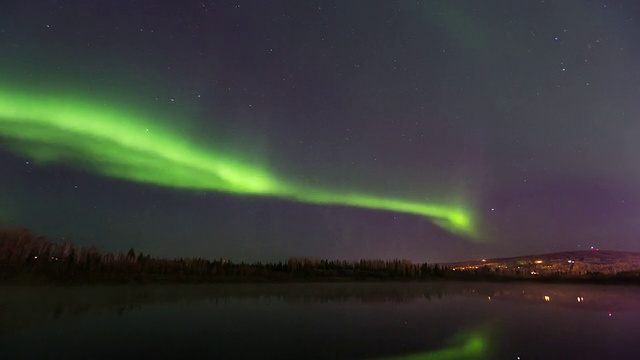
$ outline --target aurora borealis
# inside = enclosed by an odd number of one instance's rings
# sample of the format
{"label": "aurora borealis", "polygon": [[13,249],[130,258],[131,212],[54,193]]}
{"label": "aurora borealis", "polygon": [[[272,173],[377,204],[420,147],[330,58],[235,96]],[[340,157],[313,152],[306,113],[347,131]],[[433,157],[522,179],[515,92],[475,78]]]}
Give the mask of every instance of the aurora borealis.
{"label": "aurora borealis", "polygon": [[609,4],[518,3],[498,0],[482,6],[455,1],[397,2],[374,1],[365,8],[354,3],[218,2],[206,1],[184,4],[156,1],[123,4],[74,2],[38,5],[10,0],[0,7],[0,217],[0,225],[25,226],[35,232],[109,250],[132,247],[159,256],[229,257],[238,260],[272,260],[296,256],[327,258],[403,258],[431,262],[597,248],[639,251],[640,182],[638,106],[640,44],[636,41],[638,5],[630,0]]}
{"label": "aurora borealis", "polygon": [[0,133],[8,140],[17,140],[19,144],[12,147],[18,152],[40,163],[68,160],[79,163],[92,163],[96,171],[105,175],[145,183],[195,190],[213,190],[237,194],[273,196],[317,204],[334,204],[395,211],[425,216],[451,231],[470,236],[475,235],[469,214],[461,209],[358,194],[344,194],[289,184],[278,180],[265,170],[253,168],[218,154],[195,148],[187,140],[176,138],[168,130],[155,134],[151,122],[144,124],[138,119],[122,112],[113,112],[82,102],[67,101],[59,96],[38,98],[32,94],[17,95],[14,91],[0,91]]}

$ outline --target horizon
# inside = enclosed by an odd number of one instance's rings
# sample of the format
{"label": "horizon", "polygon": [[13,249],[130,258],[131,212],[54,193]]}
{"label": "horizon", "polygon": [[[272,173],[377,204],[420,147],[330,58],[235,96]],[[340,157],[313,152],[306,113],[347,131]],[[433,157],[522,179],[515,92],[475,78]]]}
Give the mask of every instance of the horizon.
{"label": "horizon", "polygon": [[145,250],[132,247],[109,250],[94,245],[77,243],[72,240],[64,239],[52,239],[42,234],[35,234],[25,227],[0,225],[0,232],[5,231],[25,231],[29,233],[33,239],[42,238],[51,243],[60,245],[68,243],[77,248],[83,248],[96,249],[99,253],[104,254],[110,253],[115,254],[125,254],[133,249],[137,256],[142,254],[146,257],[149,256],[153,259],[164,259],[168,260],[183,259],[193,259],[200,258],[211,261],[222,260],[238,263],[257,264],[255,263],[274,264],[292,259],[305,259],[317,261],[339,261],[356,262],[364,260],[367,261],[409,261],[414,264],[436,264],[446,266],[468,263],[511,260],[516,259],[534,257],[543,257],[553,255],[576,253],[612,253],[635,254],[640,255],[640,251],[626,251],[611,249],[605,249],[593,248],[585,250],[561,250],[553,252],[545,253],[510,255],[502,257],[487,257],[449,261],[423,261],[405,258],[386,258],[382,257],[370,258],[343,258],[339,257],[329,258],[323,258],[307,254],[291,255],[280,259],[247,261],[243,259],[236,259],[222,255],[208,258],[195,255],[193,256],[178,254],[172,256],[159,256]]}

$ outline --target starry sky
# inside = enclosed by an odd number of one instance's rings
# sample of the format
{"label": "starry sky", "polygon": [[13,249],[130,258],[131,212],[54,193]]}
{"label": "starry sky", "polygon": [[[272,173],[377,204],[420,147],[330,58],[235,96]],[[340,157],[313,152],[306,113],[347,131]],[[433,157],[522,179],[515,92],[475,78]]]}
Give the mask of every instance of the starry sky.
{"label": "starry sky", "polygon": [[436,262],[570,250],[603,249],[640,251],[640,96],[640,5],[635,1],[371,1],[168,1],[164,0],[82,1],[62,0],[45,2],[8,0],[0,4],[0,225],[27,227],[34,232],[107,251],[133,248],[155,256],[228,258],[239,261],[272,261],[300,255],[321,258],[399,258]]}

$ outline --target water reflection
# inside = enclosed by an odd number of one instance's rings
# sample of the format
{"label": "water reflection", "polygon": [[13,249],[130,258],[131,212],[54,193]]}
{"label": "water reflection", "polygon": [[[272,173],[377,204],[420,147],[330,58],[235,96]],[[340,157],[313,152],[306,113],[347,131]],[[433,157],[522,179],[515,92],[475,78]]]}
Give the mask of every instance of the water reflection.
{"label": "water reflection", "polygon": [[319,283],[317,284],[230,284],[142,285],[78,286],[66,287],[0,286],[0,335],[44,321],[57,320],[66,316],[75,316],[93,312],[123,314],[137,309],[146,304],[167,304],[188,302],[207,301],[217,303],[239,300],[267,300],[288,303],[318,303],[341,302],[376,303],[403,303],[421,300],[441,299],[446,296],[461,295],[476,296],[480,291],[453,283],[422,284],[418,283]]}
{"label": "water reflection", "polygon": [[[0,286],[0,349],[4,349],[0,357],[82,357],[103,358],[127,356],[133,350],[137,356],[184,357],[175,349],[189,347],[190,356],[212,354],[224,358],[276,357],[281,358],[408,359],[501,358],[560,358],[608,358],[626,355],[635,344],[634,334],[640,333],[640,291],[637,287],[527,284],[521,283],[441,283],[246,284],[55,287]],[[48,356],[45,350],[59,343],[74,345],[72,349]]]}
{"label": "water reflection", "polygon": [[459,333],[454,338],[449,341],[450,345],[441,349],[425,352],[413,354],[396,356],[386,358],[383,360],[443,360],[466,359],[481,359],[487,357],[486,348],[487,350],[486,337],[486,333],[480,329],[472,331]]}

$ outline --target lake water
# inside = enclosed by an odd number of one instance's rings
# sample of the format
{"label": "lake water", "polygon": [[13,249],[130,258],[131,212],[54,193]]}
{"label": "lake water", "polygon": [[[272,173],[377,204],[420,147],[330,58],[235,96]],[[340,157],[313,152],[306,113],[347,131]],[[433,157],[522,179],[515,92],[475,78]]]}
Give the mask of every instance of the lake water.
{"label": "lake water", "polygon": [[510,283],[442,283],[253,284],[54,287],[0,286],[0,358],[89,358],[93,359],[138,358],[292,359],[594,359],[640,358],[640,287],[625,286],[561,285]]}

